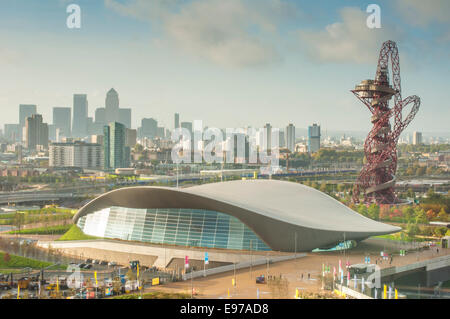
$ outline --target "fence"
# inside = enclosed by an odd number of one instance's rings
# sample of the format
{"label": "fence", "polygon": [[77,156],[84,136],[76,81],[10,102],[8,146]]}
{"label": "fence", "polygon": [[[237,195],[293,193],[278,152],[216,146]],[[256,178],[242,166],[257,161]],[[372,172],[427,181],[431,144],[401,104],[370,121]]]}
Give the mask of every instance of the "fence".
{"label": "fence", "polygon": [[280,256],[276,257],[259,259],[254,261],[249,261],[223,266],[218,267],[204,270],[196,271],[185,274],[183,274],[182,279],[184,280],[188,280],[192,278],[204,277],[205,276],[213,275],[225,272],[247,268],[251,266],[258,266],[267,264],[295,259],[304,257],[307,255],[304,253],[300,254]]}

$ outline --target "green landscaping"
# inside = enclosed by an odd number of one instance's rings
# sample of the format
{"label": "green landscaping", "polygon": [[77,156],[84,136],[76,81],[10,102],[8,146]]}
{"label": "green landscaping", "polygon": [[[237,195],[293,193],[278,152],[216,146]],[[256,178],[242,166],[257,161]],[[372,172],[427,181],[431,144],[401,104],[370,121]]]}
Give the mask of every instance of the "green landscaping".
{"label": "green landscaping", "polygon": [[[185,293],[176,293],[156,292],[153,292],[149,293],[144,293],[142,296],[142,299],[186,299],[190,298],[190,295]],[[112,297],[112,299],[139,299],[141,296],[140,294],[126,294],[128,295],[123,295]]]}
{"label": "green landscaping", "polygon": [[[10,254],[2,252],[0,252],[0,269],[14,269],[27,268],[39,269],[51,266],[53,263],[46,262],[28,258]],[[62,265],[54,266],[54,269],[66,269],[66,266]]]}
{"label": "green landscaping", "polygon": [[67,241],[82,240],[86,240],[99,239],[99,237],[92,236],[84,234],[81,230],[77,225],[72,225],[68,231],[63,235],[59,238],[56,240],[61,241]]}
{"label": "green landscaping", "polygon": [[18,231],[11,231],[7,233],[9,234],[25,234],[32,235],[30,234],[39,235],[53,235],[64,234],[70,229],[72,225],[68,224],[70,225],[61,225],[46,227],[33,228],[29,229],[25,229]]}
{"label": "green landscaping", "polygon": [[45,223],[57,221],[67,220],[72,218],[75,210],[63,208],[55,207],[47,207],[37,210],[30,210],[18,211],[13,213],[3,214],[0,215],[0,225],[16,225],[19,229],[22,225],[34,223]]}
{"label": "green landscaping", "polygon": [[399,233],[384,235],[374,236],[374,238],[380,238],[397,241],[406,242],[416,242],[429,241],[429,239],[422,238],[413,236],[409,236],[409,235],[403,232],[397,232]]}

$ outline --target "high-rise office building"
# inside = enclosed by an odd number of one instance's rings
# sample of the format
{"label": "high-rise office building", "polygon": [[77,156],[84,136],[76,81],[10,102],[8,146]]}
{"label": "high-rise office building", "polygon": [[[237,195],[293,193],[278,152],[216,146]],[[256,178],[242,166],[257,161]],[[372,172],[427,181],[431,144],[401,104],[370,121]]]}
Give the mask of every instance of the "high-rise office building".
{"label": "high-rise office building", "polygon": [[37,114],[37,109],[36,105],[23,104],[19,104],[19,122],[20,128],[19,132],[20,136],[20,140],[22,140],[25,123],[27,118],[33,116],[31,115]]}
{"label": "high-rise office building", "polygon": [[86,94],[74,94],[73,101],[73,116],[72,135],[73,137],[82,138],[88,135],[88,103]]}
{"label": "high-rise office building", "polygon": [[59,133],[61,137],[70,137],[71,135],[71,109],[68,107],[54,107],[53,110],[53,126],[54,124],[56,129],[59,129]]}
{"label": "high-rise office building", "polygon": [[105,170],[120,168],[126,168],[130,166],[130,147],[125,146],[126,140],[126,129],[124,125],[117,122],[113,122],[104,127],[104,139],[103,143],[104,153],[104,166]]}
{"label": "high-rise office building", "polygon": [[285,136],[285,132],[281,130],[279,132],[279,145],[277,145],[281,148],[284,148],[285,146],[285,141],[286,143]]}
{"label": "high-rise office building", "polygon": [[289,124],[286,128],[286,146],[293,154],[295,151],[295,127],[293,124]]}
{"label": "high-rise office building", "polygon": [[20,104],[19,107],[19,123],[21,127],[24,127],[25,125],[26,118],[30,117],[35,114],[37,114],[37,109],[36,105]]}
{"label": "high-rise office building", "polygon": [[164,138],[165,138],[165,128],[163,127],[157,127],[157,137]]}
{"label": "high-rise office building", "polygon": [[105,101],[106,119],[106,123],[108,124],[113,122],[117,122],[119,119],[119,97],[117,92],[112,88],[107,92],[106,100]]}
{"label": "high-rise office building", "polygon": [[146,137],[149,138],[153,138],[157,136],[157,132],[158,124],[157,120],[156,120],[152,118],[143,118],[141,121],[141,126],[139,129],[139,137],[142,138]]}
{"label": "high-rise office building", "polygon": [[21,130],[22,130],[20,124],[5,124],[4,127],[4,138],[8,141],[9,141],[13,143],[22,141],[21,140],[21,135],[22,137]]}
{"label": "high-rise office building", "polygon": [[181,128],[187,129],[191,135],[192,136],[193,131],[193,127],[192,122],[181,122]]}
{"label": "high-rise office building", "polygon": [[272,127],[270,123],[267,123],[264,127],[263,140],[263,144],[262,148],[263,150],[268,152],[271,151],[272,145]]}
{"label": "high-rise office building", "polygon": [[104,108],[97,108],[95,112],[95,123],[103,124],[102,129],[105,124],[106,126],[106,109]]}
{"label": "high-rise office building", "polygon": [[415,131],[414,133],[413,131],[413,145],[419,145],[423,143],[422,137],[422,133],[420,132]]}
{"label": "high-rise office building", "polygon": [[174,129],[176,129],[180,127],[179,114],[180,113],[175,113],[174,118]]}
{"label": "high-rise office building", "polygon": [[42,115],[38,114],[35,114],[25,120],[25,147],[31,150],[35,150],[36,146],[40,145],[47,149],[48,145],[48,127],[47,123],[43,123]]}
{"label": "high-rise office building", "polygon": [[130,129],[131,127],[131,116],[132,112],[131,108],[120,108],[119,111],[119,117],[117,121],[120,123],[124,124],[126,128]]}
{"label": "high-rise office building", "polygon": [[59,133],[59,131],[54,124],[49,124],[48,127],[48,137],[49,141],[53,141],[53,142],[57,141],[57,130]]}
{"label": "high-rise office building", "polygon": [[132,148],[136,145],[137,141],[137,131],[136,129],[132,129],[126,128],[126,133],[125,146]]}
{"label": "high-rise office building", "polygon": [[321,136],[320,129],[320,125],[318,125],[314,123],[313,125],[308,127],[308,152],[312,154],[313,153],[317,152],[320,148],[320,140]]}

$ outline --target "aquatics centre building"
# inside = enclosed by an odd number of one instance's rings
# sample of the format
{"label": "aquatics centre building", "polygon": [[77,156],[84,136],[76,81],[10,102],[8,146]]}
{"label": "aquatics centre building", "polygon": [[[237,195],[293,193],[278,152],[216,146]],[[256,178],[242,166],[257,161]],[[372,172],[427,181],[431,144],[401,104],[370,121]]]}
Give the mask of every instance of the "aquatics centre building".
{"label": "aquatics centre building", "polygon": [[96,198],[80,209],[74,217],[74,221],[85,234],[106,238],[189,247],[202,247],[238,250],[279,251],[283,252],[310,251],[318,248],[327,249],[349,240],[357,242],[372,236],[398,232],[400,228],[374,221],[359,214],[333,198],[313,188],[297,183],[273,180],[240,180],[200,185],[182,189],[163,187],[129,187],[111,191]]}

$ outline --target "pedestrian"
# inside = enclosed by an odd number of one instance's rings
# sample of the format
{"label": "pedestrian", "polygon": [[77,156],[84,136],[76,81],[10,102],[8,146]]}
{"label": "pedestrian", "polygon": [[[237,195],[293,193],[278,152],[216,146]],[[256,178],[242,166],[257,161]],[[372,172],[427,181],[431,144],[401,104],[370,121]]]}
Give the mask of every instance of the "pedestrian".
{"label": "pedestrian", "polygon": [[308,280],[310,280],[310,273],[308,273]]}
{"label": "pedestrian", "polygon": [[303,273],[301,273],[301,280],[303,280]]}
{"label": "pedestrian", "polygon": [[437,254],[439,254],[439,248],[437,248]]}

